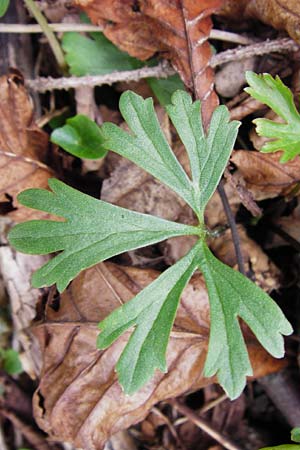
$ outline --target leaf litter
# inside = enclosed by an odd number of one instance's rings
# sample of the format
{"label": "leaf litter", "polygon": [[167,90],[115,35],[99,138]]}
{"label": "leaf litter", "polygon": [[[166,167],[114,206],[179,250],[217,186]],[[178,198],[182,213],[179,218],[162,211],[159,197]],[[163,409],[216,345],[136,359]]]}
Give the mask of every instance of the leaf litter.
{"label": "leaf litter", "polygon": [[[127,300],[137,294],[141,288],[146,286],[158,274],[153,271],[114,266],[117,276],[110,278],[107,273],[107,267],[112,271],[110,262],[99,265],[102,275],[94,274],[87,286],[85,284],[86,276],[95,269],[90,269],[77,278],[60,298],[52,292],[49,297],[46,307],[44,320],[34,325],[34,329],[40,340],[42,348],[45,348],[44,366],[40,385],[35,397],[35,409],[37,419],[43,429],[47,430],[53,438],[85,443],[87,449],[89,445],[99,447],[118,429],[123,429],[145,417],[153,404],[170,396],[178,396],[203,388],[204,384],[215,380],[202,379],[198,371],[203,365],[208,342],[208,308],[207,297],[202,277],[196,273],[184,292],[172,335],[170,344],[171,354],[167,357],[171,367],[167,375],[156,373],[164,379],[173,380],[169,387],[166,382],[154,381],[146,403],[140,406],[138,402],[133,406],[127,396],[123,402],[125,409],[129,408],[130,412],[125,414],[118,410],[116,400],[114,396],[123,395],[119,390],[115,391],[117,385],[116,376],[113,368],[120,353],[120,346],[125,345],[126,336],[113,344],[113,348],[100,352],[92,348],[92,333],[90,323],[86,318],[92,318],[91,323],[97,322],[118,306],[120,300]],[[251,151],[241,150],[233,153],[232,162],[256,200],[271,199],[280,195],[288,201],[297,193],[298,173],[297,158],[283,166],[279,161],[279,154],[265,155]],[[133,166],[126,161],[121,169],[116,168],[115,183],[120,187],[120,192],[114,194],[114,184],[107,184],[108,188],[101,191],[105,195],[115,197],[115,204],[126,203],[121,205],[139,211],[144,208],[148,212],[171,220],[175,220],[192,225],[193,221],[191,215],[176,197],[169,197],[170,193],[162,191],[159,203],[163,206],[165,194],[171,206],[176,205],[174,210],[167,208],[158,209],[160,213],[156,214],[156,194],[158,189],[156,179],[142,178],[138,170],[135,174],[141,177],[141,184],[136,186]],[[102,420],[96,427],[97,417],[89,417],[87,413],[78,416],[79,420],[86,416],[83,428],[74,437],[74,432],[68,424],[77,419],[73,415],[74,406],[69,398],[65,398],[61,404],[59,394],[55,393],[58,404],[58,410],[63,412],[58,416],[64,419],[60,422],[55,420],[56,406],[48,395],[56,386],[72,398],[73,394],[79,411],[81,406],[79,400],[80,390],[72,386],[74,380],[76,384],[76,363],[85,368],[79,377],[86,375],[89,370],[93,370],[94,365],[93,358],[103,358],[109,353],[106,357],[109,362],[106,373],[101,372],[105,366],[97,366],[97,376],[102,373],[102,380],[106,388],[108,384],[115,389],[109,387],[107,397],[103,402],[100,397]],[[278,276],[279,272],[266,256],[261,246],[252,242],[244,231],[240,231],[242,238],[242,247],[246,254],[247,268],[251,268],[257,280],[268,290],[278,286],[279,280]],[[255,376],[264,376],[271,371],[275,371],[288,363],[286,359],[282,361],[275,360],[266,354],[257,343],[249,332],[244,330],[246,334],[251,360],[254,370]],[[229,236],[231,232],[221,232],[221,236],[211,243],[216,255],[234,266],[236,262]],[[206,211],[206,219],[211,222],[212,227],[226,226],[227,222],[219,200],[217,200],[218,194],[214,194]],[[101,286],[91,297],[93,301],[92,306],[87,293],[93,292],[93,286],[97,286],[96,278],[103,278],[103,271],[109,280],[109,287],[104,283],[107,289],[113,289],[114,300],[108,294],[104,304],[99,305],[99,292],[105,292],[105,287]],[[188,349],[190,345],[192,349],[199,348],[194,357],[202,359],[186,373],[186,357],[192,358]],[[121,178],[126,176],[126,170],[133,173],[133,189],[131,193],[130,187],[131,181],[128,182],[127,194],[122,192]],[[235,215],[240,209],[240,200],[235,191],[228,195]],[[96,401],[96,396],[105,392],[93,387],[87,394],[90,402]],[[66,345],[70,348],[71,357],[68,353],[64,359],[58,350]],[[290,33],[292,18],[282,22],[278,27],[286,28]],[[277,27],[271,19],[265,19],[262,11],[260,17],[257,12],[255,16]],[[49,374],[51,375],[50,367],[57,369],[58,373],[51,378],[47,384]],[[172,358],[178,359],[182,362],[177,371]],[[140,40],[133,34],[134,38],[129,45],[133,47]],[[143,208],[143,193],[144,189],[148,193],[146,199],[147,203]],[[41,399],[45,400],[48,408],[40,409]],[[110,396],[111,392],[115,406],[115,414],[111,413],[110,406],[114,409]],[[36,183],[27,186],[46,187],[46,183]],[[120,26],[120,37],[126,28],[126,22]],[[113,23],[109,24],[102,22],[106,25],[111,25],[112,32],[118,33]],[[126,14],[120,14],[122,21],[128,12],[127,6],[123,6]],[[148,17],[146,13],[141,22],[148,25]],[[64,326],[73,318],[74,323],[69,327]],[[182,347],[178,348],[173,342],[182,342]],[[84,321],[84,325],[80,324],[78,331],[76,322]],[[155,41],[154,49],[162,50]],[[178,381],[184,379],[183,386],[178,386]],[[132,24],[128,22],[128,28],[132,33]],[[131,194],[135,192],[141,194],[136,198]],[[62,429],[62,422],[67,425],[66,430]],[[106,14],[107,10],[103,7],[101,14]],[[174,55],[168,46],[172,61]],[[81,298],[78,302],[76,297],[79,292]],[[180,359],[177,352],[183,350]],[[81,350],[87,348],[86,356]],[[64,329],[57,332],[61,324]],[[166,253],[162,247],[163,254],[166,259]],[[208,388],[204,388],[203,393],[208,392]],[[249,11],[255,7],[250,4]],[[270,11],[271,2],[267,2]],[[65,314],[60,316],[62,308]],[[153,186],[148,192],[148,185]],[[204,297],[199,303],[199,296]],[[44,158],[37,157],[38,162]],[[94,339],[98,333],[95,329]],[[141,16],[145,13],[142,7]],[[257,261],[259,267],[254,268]],[[83,392],[89,391],[89,386]],[[62,335],[63,341],[58,340]],[[81,292],[81,283],[84,287]],[[128,283],[131,288],[126,288]],[[196,302],[193,295],[197,296]],[[258,358],[257,364],[254,357]],[[172,260],[178,260],[176,256]],[[185,216],[187,221],[182,220]],[[87,331],[85,326],[88,322]],[[174,60],[176,59],[176,48]],[[95,398],[91,399],[93,393]],[[131,16],[136,18],[136,14]],[[70,290],[72,294],[70,300]],[[290,25],[287,24],[290,19]]]}

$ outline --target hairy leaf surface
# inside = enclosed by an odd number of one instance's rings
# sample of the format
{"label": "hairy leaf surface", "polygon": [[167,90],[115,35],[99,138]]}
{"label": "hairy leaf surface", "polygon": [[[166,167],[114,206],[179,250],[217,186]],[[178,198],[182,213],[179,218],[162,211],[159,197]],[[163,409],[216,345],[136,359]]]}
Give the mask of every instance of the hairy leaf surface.
{"label": "hairy leaf surface", "polygon": [[193,103],[191,98],[188,94],[178,90],[172,97],[172,104],[166,107],[168,113],[188,153],[191,167],[195,202],[200,208],[201,216],[204,212],[205,207],[216,188],[219,182],[225,168],[235,142],[240,122],[236,121],[229,122],[229,112],[225,106],[220,106],[215,109],[210,123],[208,136],[205,135],[201,121],[200,122],[201,107],[200,100]]}
{"label": "hairy leaf surface", "polygon": [[256,119],[253,121],[256,125],[257,133],[261,136],[274,139],[264,144],[261,150],[263,152],[274,152],[280,150],[284,152],[280,162],[286,162],[294,158],[295,156],[300,154],[300,115],[295,105],[291,91],[281,80],[277,75],[275,79],[269,74],[262,74],[258,75],[252,72],[246,72],[246,78],[250,87],[245,89],[250,95],[270,107],[277,115],[283,119],[286,123],[279,123],[266,119]]}
{"label": "hairy leaf surface", "polygon": [[152,283],[126,304],[116,310],[99,324],[99,328],[102,330],[98,338],[98,347],[102,349],[107,348],[125,331],[134,325],[135,329],[116,366],[120,381],[126,393],[132,394],[144,385],[152,376],[157,367],[163,372],[167,372],[166,359],[166,349],[182,291],[196,268],[199,251],[199,245],[195,245],[189,253],[174,265],[169,268]]}
{"label": "hairy leaf surface", "polygon": [[253,375],[246,347],[239,324],[238,317],[242,318],[252,330],[260,342],[269,353],[275,357],[280,358],[284,356],[284,343],[282,335],[289,335],[293,331],[291,326],[276,303],[262,290],[243,275],[224,264],[214,257],[204,241],[202,242],[199,262],[199,266],[205,278],[209,295],[210,305],[210,317],[211,321],[209,349],[205,366],[205,376],[212,376],[216,374],[220,383],[231,399],[238,397],[246,384],[246,376]]}
{"label": "hairy leaf surface", "polygon": [[36,254],[45,254],[62,251],[33,275],[33,286],[38,287],[47,286],[57,283],[58,290],[63,291],[70,281],[82,270],[108,258],[126,251],[155,243],[173,236],[178,236],[184,234],[198,234],[198,228],[167,221],[154,217],[127,210],[93,198],[74,189],[55,179],[49,179],[49,185],[53,192],[40,189],[30,189],[21,193],[18,197],[19,202],[25,206],[47,212],[66,219],[66,221],[31,221],[16,225],[9,234],[10,243],[17,249],[25,253]]}

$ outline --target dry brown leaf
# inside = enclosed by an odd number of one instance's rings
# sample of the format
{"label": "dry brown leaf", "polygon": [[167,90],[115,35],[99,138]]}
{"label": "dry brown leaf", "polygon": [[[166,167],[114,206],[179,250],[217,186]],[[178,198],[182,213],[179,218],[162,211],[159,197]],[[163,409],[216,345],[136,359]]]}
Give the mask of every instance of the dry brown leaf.
{"label": "dry brown leaf", "polygon": [[300,30],[299,26],[300,10],[300,2],[297,0],[231,0],[225,0],[223,7],[219,12],[219,13],[232,19],[239,21],[243,18],[253,18],[258,19],[270,25],[279,30],[286,30],[293,39],[300,43]]}
{"label": "dry brown leaf", "polygon": [[234,152],[231,157],[231,161],[235,164],[239,172],[245,180],[247,189],[252,193],[255,200],[261,200],[269,198],[273,198],[280,195],[286,195],[290,193],[300,181],[300,157],[297,156],[295,159],[284,164],[280,163],[281,152],[266,154],[254,151],[239,150]]}
{"label": "dry brown leaf", "polygon": [[[247,236],[245,229],[240,225],[238,225],[238,231],[240,240],[240,244],[245,264],[245,271],[261,288],[269,292],[279,287],[279,277],[280,273],[277,267],[272,263],[267,255],[263,251],[260,246]],[[226,230],[221,236],[212,240],[210,246],[213,251],[224,263],[233,267],[237,267],[236,254],[234,247],[230,230]]]}
{"label": "dry brown leaf", "polygon": [[[158,371],[148,384],[132,396],[125,395],[118,383],[114,368],[128,337],[128,332],[105,351],[97,350],[95,345],[98,332],[97,323],[123,302],[128,300],[157,277],[158,273],[152,270],[145,270],[117,266],[111,263],[102,263],[81,274],[60,298],[54,295],[49,298],[45,311],[45,320],[35,326],[34,331],[39,339],[44,357],[41,380],[34,397],[34,405],[35,417],[40,427],[56,439],[70,442],[75,446],[90,450],[101,449],[108,438],[116,432],[142,420],[148,413],[153,405],[159,401],[198,389],[215,381],[203,378],[202,372],[206,353],[209,328],[208,320],[209,314],[208,297],[201,274],[196,274],[183,293],[182,300],[168,347],[167,355],[168,373],[164,374]],[[282,367],[284,361],[275,360],[266,353],[249,334],[248,344],[255,375],[260,376],[277,370]]]}
{"label": "dry brown leaf", "polygon": [[[52,171],[42,162],[45,156],[48,144],[48,135],[38,128],[35,124],[33,118],[33,103],[24,86],[24,81],[20,73],[12,71],[8,76],[2,76],[0,79],[0,167],[1,171],[0,186],[0,202],[2,206],[10,203],[10,198],[12,198],[14,207],[16,204],[16,195],[21,191],[30,187],[47,187],[47,179],[53,175]],[[32,211],[27,208],[20,207],[10,213],[10,217],[17,221],[27,219],[32,215]]]}
{"label": "dry brown leaf", "polygon": [[124,51],[142,60],[146,60],[158,52],[170,60],[187,86],[196,96],[202,100],[202,113],[205,125],[209,124],[210,116],[218,103],[218,99],[214,91],[214,78],[213,71],[209,64],[211,56],[211,49],[207,40],[212,26],[211,15],[222,5],[222,0],[204,0],[200,1],[188,0],[154,0],[134,2],[130,0],[74,0],[74,2],[86,12],[93,23],[101,25],[107,38]]}

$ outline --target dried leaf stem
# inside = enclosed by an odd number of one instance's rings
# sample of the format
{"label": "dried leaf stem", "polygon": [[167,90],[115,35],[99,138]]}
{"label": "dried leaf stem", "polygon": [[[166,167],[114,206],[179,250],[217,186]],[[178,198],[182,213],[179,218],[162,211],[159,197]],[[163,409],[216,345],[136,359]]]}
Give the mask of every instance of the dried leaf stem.
{"label": "dried leaf stem", "polygon": [[229,450],[243,450],[228,438],[223,435],[218,431],[212,427],[210,423],[199,416],[193,411],[189,408],[183,404],[174,399],[169,401],[172,406],[178,411],[185,416],[198,427],[210,436],[220,444],[224,447]]}
{"label": "dried leaf stem", "polygon": [[[172,67],[165,61],[154,67],[144,67],[140,69],[129,71],[117,71],[106,75],[102,75],[75,77],[63,77],[55,79],[51,77],[40,77],[33,80],[26,80],[27,87],[35,91],[44,92],[54,90],[61,90],[75,88],[82,86],[100,86],[105,84],[109,85],[121,81],[125,82],[134,81],[149,77],[164,78],[176,73]],[[271,52],[283,53],[290,52],[295,52],[299,50],[299,46],[292,40],[288,38],[283,38],[247,46],[225,51],[213,56],[210,64],[213,68],[231,61],[246,59],[252,56],[267,54]]]}
{"label": "dried leaf stem", "polygon": [[226,216],[231,230],[232,238],[235,250],[237,261],[239,271],[246,276],[244,265],[244,260],[240,245],[240,240],[238,232],[236,223],[231,209],[229,203],[226,193],[224,189],[223,180],[219,184],[217,189],[221,199]]}
{"label": "dried leaf stem", "polygon": [[[104,30],[101,26],[89,24],[81,23],[49,23],[48,25],[50,29],[54,32],[98,32]],[[242,45],[248,45],[254,42],[253,38],[248,36],[226,31],[216,29],[212,29],[210,35],[210,39],[219,40],[223,41],[230,42]],[[43,30],[39,24],[14,24],[0,23],[0,33],[16,33],[29,34],[42,33]]]}
{"label": "dried leaf stem", "polygon": [[63,73],[66,69],[66,65],[64,55],[60,45],[53,31],[50,27],[47,21],[44,16],[39,9],[34,0],[24,0],[26,6],[38,23],[42,31],[46,36],[50,46],[56,59],[59,66]]}

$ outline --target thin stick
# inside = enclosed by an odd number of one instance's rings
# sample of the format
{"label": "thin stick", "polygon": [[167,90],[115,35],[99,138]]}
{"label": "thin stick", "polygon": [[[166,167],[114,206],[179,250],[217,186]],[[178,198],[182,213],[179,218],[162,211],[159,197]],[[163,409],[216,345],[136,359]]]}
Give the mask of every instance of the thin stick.
{"label": "thin stick", "polygon": [[42,31],[46,35],[47,39],[55,57],[60,68],[64,72],[66,68],[65,58],[59,43],[55,35],[44,16],[39,9],[34,0],[24,0],[26,6],[38,23]]}
{"label": "thin stick", "polygon": [[212,56],[210,64],[213,68],[228,62],[241,60],[249,58],[253,56],[257,56],[275,52],[280,53],[296,52],[300,48],[294,40],[287,38],[280,38],[282,39],[269,40],[244,47],[238,47]]}
{"label": "thin stick", "polygon": [[26,80],[25,85],[34,91],[43,92],[57,89],[58,90],[76,88],[84,86],[89,86],[91,87],[104,85],[105,84],[110,85],[117,82],[139,81],[141,79],[150,77],[165,78],[176,73],[170,65],[164,62],[154,67],[144,67],[140,69],[118,72],[120,71],[113,72],[105,75],[101,75],[76,77],[66,77],[58,78],[46,77],[48,78],[40,77],[33,80]]}
{"label": "thin stick", "polygon": [[[103,27],[95,25],[80,23],[48,23],[50,29],[54,32],[96,32],[103,31]],[[223,41],[230,42],[242,45],[248,45],[255,42],[251,37],[246,36],[236,33],[213,29],[210,34],[210,39],[219,40]],[[0,24],[0,33],[18,33],[29,34],[42,33],[43,31],[39,24],[6,24],[2,23],[4,24]]]}
{"label": "thin stick", "polygon": [[[34,80],[26,80],[26,85],[31,89],[35,91],[42,92],[75,88],[83,86],[88,86],[92,87],[99,86],[106,84],[110,85],[117,82],[123,81],[127,82],[132,81],[137,81],[144,78],[150,77],[161,78],[165,78],[176,73],[172,67],[165,61],[154,67],[145,67],[137,70],[116,72],[104,75],[86,76],[78,77],[58,78],[54,79],[50,77],[45,78],[41,77]],[[251,56],[266,54],[272,51],[280,53],[293,52],[299,50],[299,46],[292,40],[287,38],[283,38],[258,44],[251,45],[244,47],[226,51],[213,56],[211,62],[211,66],[216,67],[230,61],[245,59]]]}
{"label": "thin stick", "polygon": [[192,422],[198,427],[210,436],[220,444],[224,447],[229,450],[243,450],[236,445],[233,441],[223,435],[218,431],[214,429],[210,423],[204,419],[198,416],[196,413],[186,406],[180,403],[177,400],[173,399],[169,401],[171,405],[173,405],[180,413],[184,415]]}
{"label": "thin stick", "polygon": [[233,242],[237,259],[238,268],[241,273],[245,275],[244,260],[241,250],[240,245],[240,240],[235,220],[224,188],[223,180],[219,184],[217,189],[221,199],[226,216],[231,230]]}
{"label": "thin stick", "polygon": [[[199,409],[195,412],[198,414],[202,414],[209,411],[227,399],[228,399],[228,396],[226,394],[222,394],[221,396],[205,404]],[[186,417],[181,417],[175,421],[173,425],[176,426],[178,426],[188,421],[188,418]]]}

